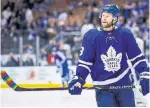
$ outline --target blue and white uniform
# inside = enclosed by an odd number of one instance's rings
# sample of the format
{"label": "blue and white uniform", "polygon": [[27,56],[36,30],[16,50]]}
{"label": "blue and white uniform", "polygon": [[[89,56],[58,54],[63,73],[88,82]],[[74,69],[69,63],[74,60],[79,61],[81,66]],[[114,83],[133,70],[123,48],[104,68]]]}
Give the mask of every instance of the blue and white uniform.
{"label": "blue and white uniform", "polygon": [[[128,64],[128,60],[130,60],[135,71],[140,77],[141,78],[140,83],[142,87],[142,91],[143,95],[145,95],[149,93],[149,80],[145,76],[149,77],[149,68],[145,58],[137,44],[135,39],[133,35],[129,29],[122,27],[118,27],[114,25],[117,23],[120,12],[120,10],[117,5],[111,4],[109,4],[104,6],[100,13],[100,18],[104,18],[101,22],[107,23],[107,15],[101,13],[107,13],[112,14],[113,18],[112,20],[112,24],[113,30],[107,31],[103,30],[102,28],[108,28],[102,24],[101,28],[96,28],[88,31],[84,36],[81,49],[79,60],[76,71],[76,75],[73,79],[69,84],[68,89],[69,87],[69,93],[74,95],[75,94],[81,94],[83,85],[85,84],[85,80],[89,73],[91,75],[96,92],[96,98],[97,106],[100,107],[135,107],[135,99],[134,94],[132,89],[134,86],[130,76],[131,76],[131,70],[129,65]],[[101,17],[104,15],[106,17]]]}
{"label": "blue and white uniform", "polygon": [[64,54],[63,52],[59,51],[57,51],[55,57],[56,61],[57,69],[58,72],[62,72],[61,73],[62,80],[68,82],[69,78],[69,71],[68,66],[67,59]]}
{"label": "blue and white uniform", "polygon": [[77,68],[76,75],[82,77],[80,78],[86,79],[87,75],[90,73],[93,80],[93,84],[96,85],[102,85],[106,86],[108,85],[119,86],[132,85],[132,83],[130,80],[129,75],[131,72],[130,68],[128,65],[127,60],[129,59],[131,62],[137,73],[140,74],[143,72],[148,72],[148,66],[146,62],[146,60],[138,46],[131,32],[131,31],[126,28],[120,27],[116,27],[113,31],[109,32],[110,31],[103,31],[101,28],[93,29],[87,32],[84,37],[82,44],[80,57],[79,58],[79,62]]}

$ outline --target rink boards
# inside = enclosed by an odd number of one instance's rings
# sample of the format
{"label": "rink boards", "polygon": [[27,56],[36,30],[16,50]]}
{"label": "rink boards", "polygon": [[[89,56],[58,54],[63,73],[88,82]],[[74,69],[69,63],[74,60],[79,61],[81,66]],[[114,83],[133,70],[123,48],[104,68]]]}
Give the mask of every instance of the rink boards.
{"label": "rink boards", "polygon": [[[56,66],[34,66],[30,67],[2,67],[1,70],[5,70],[9,75],[19,86],[29,88],[58,88],[62,88],[62,83],[61,72],[57,73],[56,70]],[[86,85],[85,83],[84,87],[93,87],[92,80],[89,74],[86,80]],[[70,66],[69,69],[71,70],[70,73],[70,80],[75,73],[76,71],[76,66]],[[1,78],[0,76],[0,82],[1,80],[0,87],[3,88],[9,88]],[[149,65],[150,67],[150,62]],[[132,67],[131,68],[132,70]]]}
{"label": "rink boards", "polygon": [[[39,87],[37,88],[60,88],[62,87],[62,83],[61,72],[57,73],[56,70],[56,66],[42,66],[38,67],[34,66],[36,67],[5,67],[1,68],[1,70],[5,70],[9,75],[19,86],[29,88],[31,87],[32,88],[36,87],[35,88]],[[92,81],[89,75],[86,81],[85,87],[92,87]],[[72,77],[75,72],[76,68],[76,66],[72,66],[68,67],[73,71],[70,71],[70,77]],[[1,88],[9,88],[2,79],[0,79],[1,81]]]}

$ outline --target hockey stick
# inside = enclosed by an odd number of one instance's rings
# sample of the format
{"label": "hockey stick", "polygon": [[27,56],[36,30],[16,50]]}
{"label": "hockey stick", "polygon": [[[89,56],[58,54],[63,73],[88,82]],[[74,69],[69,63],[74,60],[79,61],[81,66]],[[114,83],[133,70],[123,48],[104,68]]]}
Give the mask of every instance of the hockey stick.
{"label": "hockey stick", "polygon": [[[66,90],[69,88],[26,88],[18,86],[6,72],[7,71],[1,71],[1,76],[5,83],[11,88],[16,91],[41,91],[54,90]],[[91,86],[91,88],[92,88],[92,87]]]}
{"label": "hockey stick", "polygon": [[37,91],[50,90],[65,90],[68,88],[26,88],[18,86],[6,72],[7,71],[1,71],[1,76],[5,83],[11,88],[16,91]]}

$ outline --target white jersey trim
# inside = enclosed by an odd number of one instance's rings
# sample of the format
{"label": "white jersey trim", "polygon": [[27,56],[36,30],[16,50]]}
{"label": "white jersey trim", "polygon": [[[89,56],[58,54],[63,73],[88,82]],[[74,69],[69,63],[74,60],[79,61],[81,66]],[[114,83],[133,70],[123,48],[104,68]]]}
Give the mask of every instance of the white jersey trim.
{"label": "white jersey trim", "polygon": [[88,66],[81,64],[77,65],[85,68],[90,72],[91,72],[90,68]]}
{"label": "white jersey trim", "polygon": [[121,75],[115,78],[110,79],[103,81],[93,81],[93,84],[96,85],[105,85],[117,82],[118,81],[124,77],[128,72],[130,68],[128,67]]}
{"label": "white jersey trim", "polygon": [[101,31],[100,27],[97,27],[97,30],[100,31]]}
{"label": "white jersey trim", "polygon": [[81,60],[79,60],[79,62],[86,65],[90,65],[90,66],[94,64],[92,63]]}
{"label": "white jersey trim", "polygon": [[142,59],[144,60],[140,60],[133,65],[134,69],[140,62],[146,62],[146,59]]}
{"label": "white jersey trim", "polygon": [[[93,81],[93,84],[96,85],[105,85],[117,82],[118,81],[124,77],[129,71],[130,68],[128,67],[122,74],[115,78],[110,79],[103,81]],[[135,68],[139,63],[147,61],[145,60],[141,60],[137,62],[133,65],[133,68]]]}
{"label": "white jersey trim", "polygon": [[133,61],[142,56],[144,55],[142,53],[137,56],[131,59],[128,60]]}

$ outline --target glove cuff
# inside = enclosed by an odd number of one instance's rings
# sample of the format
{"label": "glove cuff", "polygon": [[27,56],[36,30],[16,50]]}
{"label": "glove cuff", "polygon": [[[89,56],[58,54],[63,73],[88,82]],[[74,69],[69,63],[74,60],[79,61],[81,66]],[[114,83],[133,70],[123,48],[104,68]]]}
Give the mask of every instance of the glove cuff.
{"label": "glove cuff", "polygon": [[85,79],[84,81],[81,77],[75,75],[73,78],[73,80],[77,80],[77,83],[78,81],[81,85],[82,87],[85,83]]}

